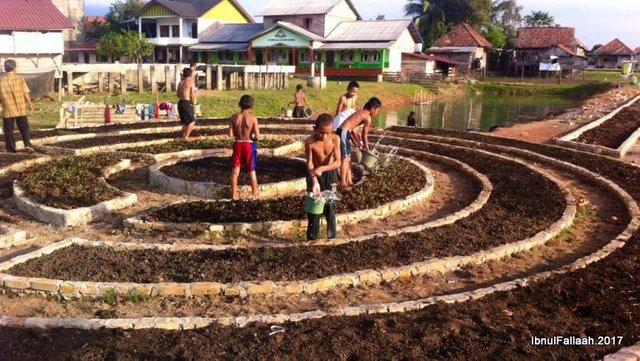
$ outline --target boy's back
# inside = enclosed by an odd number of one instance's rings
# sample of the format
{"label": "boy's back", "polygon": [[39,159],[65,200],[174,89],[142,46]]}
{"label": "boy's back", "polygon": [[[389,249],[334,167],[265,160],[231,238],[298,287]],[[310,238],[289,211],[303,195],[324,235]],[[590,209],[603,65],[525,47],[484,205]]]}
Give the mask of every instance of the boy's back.
{"label": "boy's back", "polygon": [[246,111],[242,111],[233,115],[231,118],[231,122],[230,126],[232,130],[232,134],[236,141],[249,141],[254,140],[251,135],[257,135],[254,137],[256,141],[258,134],[256,124],[257,126],[257,118],[252,114]]}
{"label": "boy's back", "polygon": [[340,128],[344,130],[352,131],[360,125],[360,124],[364,123],[366,124],[371,122],[371,116],[369,111],[365,110],[360,110],[362,111],[358,111],[352,115],[346,120],[342,124]]}

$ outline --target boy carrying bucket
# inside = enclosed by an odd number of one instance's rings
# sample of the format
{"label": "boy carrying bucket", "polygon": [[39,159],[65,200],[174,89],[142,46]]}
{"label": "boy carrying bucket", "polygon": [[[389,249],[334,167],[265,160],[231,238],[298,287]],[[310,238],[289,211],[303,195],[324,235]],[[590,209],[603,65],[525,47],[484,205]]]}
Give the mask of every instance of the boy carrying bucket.
{"label": "boy carrying bucket", "polygon": [[[307,165],[307,193],[312,192],[314,196],[318,197],[323,190],[331,190],[333,185],[339,182],[337,170],[340,166],[341,159],[340,140],[337,135],[333,132],[332,125],[333,117],[329,114],[326,113],[319,115],[315,122],[313,134],[305,140],[305,150]],[[318,214],[314,214],[307,212],[308,219],[307,236],[307,240],[316,240],[318,236],[320,224],[320,218],[325,215],[327,222],[327,238],[331,239],[336,237],[336,228],[335,205],[331,202],[324,204],[323,210]]]}
{"label": "boy carrying bucket", "polygon": [[[350,171],[350,159],[352,151],[351,141],[352,141],[362,150],[369,150],[368,133],[373,119],[378,113],[382,105],[381,101],[376,97],[372,97],[365,105],[363,110],[356,112],[343,122],[341,126],[336,130],[336,134],[340,137],[340,143],[342,158],[342,163],[340,169],[340,187],[344,189],[350,188],[353,184]],[[356,129],[362,125],[361,135],[356,134]]]}

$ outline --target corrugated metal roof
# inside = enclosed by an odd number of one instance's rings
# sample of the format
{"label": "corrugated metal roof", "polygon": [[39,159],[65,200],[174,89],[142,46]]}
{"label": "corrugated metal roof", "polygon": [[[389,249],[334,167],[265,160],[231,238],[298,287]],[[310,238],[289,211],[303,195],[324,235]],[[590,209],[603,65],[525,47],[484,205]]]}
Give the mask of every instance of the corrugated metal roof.
{"label": "corrugated metal roof", "polygon": [[247,43],[250,39],[263,30],[263,24],[257,24],[224,24],[219,28],[204,36],[201,40],[202,43],[237,43],[242,42]]}
{"label": "corrugated metal roof", "polygon": [[344,42],[364,41],[377,42],[398,40],[402,33],[410,27],[413,23],[411,19],[403,19],[401,20],[371,21],[348,21],[340,23],[327,37],[327,41],[346,41]]}
{"label": "corrugated metal roof", "polygon": [[[327,14],[343,0],[310,0],[306,1],[278,0],[271,0],[262,10],[257,16],[276,16],[299,15],[304,15]],[[345,0],[349,6],[356,15],[358,19],[362,19],[350,0]]]}
{"label": "corrugated metal roof", "polygon": [[468,53],[475,52],[477,48],[478,47],[431,47],[428,49],[428,53]]}
{"label": "corrugated metal roof", "polygon": [[333,50],[337,50],[368,49],[386,49],[392,46],[393,42],[339,42],[335,43],[325,43],[320,49]]}
{"label": "corrugated metal roof", "polygon": [[61,30],[74,28],[70,22],[50,0],[0,0],[0,30]]}
{"label": "corrugated metal roof", "polygon": [[[158,4],[170,10],[180,17],[187,18],[198,18],[215,6],[224,0],[152,0],[136,11],[131,17],[134,18],[140,15],[146,9],[154,4]],[[253,23],[253,19],[239,3],[235,0],[229,0],[231,4],[239,10],[247,20]]]}
{"label": "corrugated metal roof", "polygon": [[248,43],[241,44],[239,43],[202,43],[189,47],[190,52],[191,51],[214,50],[229,50],[240,51],[248,49]]}

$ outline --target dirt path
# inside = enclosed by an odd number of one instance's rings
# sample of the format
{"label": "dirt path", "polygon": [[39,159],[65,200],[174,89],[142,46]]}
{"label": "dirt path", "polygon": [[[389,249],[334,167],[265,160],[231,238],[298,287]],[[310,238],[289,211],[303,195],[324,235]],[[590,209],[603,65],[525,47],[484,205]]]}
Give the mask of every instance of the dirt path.
{"label": "dirt path", "polygon": [[539,143],[550,143],[553,139],[568,133],[589,122],[597,119],[605,115],[640,93],[640,89],[629,87],[614,89],[589,99],[584,102],[577,108],[570,109],[563,114],[553,118],[534,122],[520,124],[516,124],[510,127],[501,127],[490,133],[492,135],[522,140]]}

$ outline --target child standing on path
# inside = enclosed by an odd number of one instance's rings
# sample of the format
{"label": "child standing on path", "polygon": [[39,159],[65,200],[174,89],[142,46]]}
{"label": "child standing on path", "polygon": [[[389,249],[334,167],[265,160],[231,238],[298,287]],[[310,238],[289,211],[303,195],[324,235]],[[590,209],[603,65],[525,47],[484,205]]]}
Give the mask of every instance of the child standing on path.
{"label": "child standing on path", "polygon": [[[313,192],[315,196],[319,195],[321,191],[327,190],[331,190],[333,185],[338,183],[338,177],[337,170],[340,166],[341,159],[340,140],[336,134],[334,134],[332,127],[332,115],[325,113],[316,118],[313,134],[305,140],[305,150],[307,165],[307,192]],[[323,212],[327,222],[327,238],[331,239],[336,237],[336,228],[335,205],[332,203],[326,203]],[[308,214],[307,240],[316,240],[318,236],[321,215]]]}
{"label": "child standing on path", "polygon": [[296,92],[294,95],[294,100],[288,105],[295,104],[293,111],[293,118],[305,118],[306,116],[304,113],[304,106],[307,105],[307,101],[303,86],[299,83],[296,87]]}
{"label": "child standing on path", "polygon": [[182,127],[181,137],[185,140],[189,140],[189,137],[195,126],[194,105],[196,100],[195,97],[195,92],[192,81],[192,70],[189,68],[185,68],[182,75],[182,79],[179,84],[177,90],[177,94],[179,98],[178,109],[180,120]]}
{"label": "child standing on path", "polygon": [[243,95],[239,102],[240,112],[235,114],[230,118],[229,131],[229,136],[236,138],[233,147],[231,185],[232,199],[236,200],[240,198],[237,183],[241,167],[244,167],[250,178],[253,197],[257,199],[259,195],[258,190],[258,184],[256,172],[256,164],[257,156],[256,143],[260,137],[258,122],[256,117],[252,114],[252,110],[254,103],[253,97],[249,95]]}
{"label": "child standing on path", "polygon": [[415,112],[411,111],[408,116],[407,121],[407,126],[410,127],[415,127],[416,125]]}
{"label": "child standing on path", "polygon": [[[342,158],[342,163],[340,169],[340,185],[342,189],[349,188],[353,185],[350,175],[350,169],[351,143],[352,139],[357,146],[364,150],[369,150],[369,146],[368,135],[372,120],[378,113],[382,105],[380,99],[373,97],[365,104],[364,109],[355,113],[342,123],[341,127],[336,130],[336,134],[340,137],[340,143]],[[355,129],[361,125],[363,126],[360,138],[353,134]],[[359,142],[361,138],[362,143]]]}

